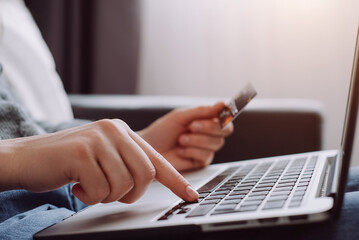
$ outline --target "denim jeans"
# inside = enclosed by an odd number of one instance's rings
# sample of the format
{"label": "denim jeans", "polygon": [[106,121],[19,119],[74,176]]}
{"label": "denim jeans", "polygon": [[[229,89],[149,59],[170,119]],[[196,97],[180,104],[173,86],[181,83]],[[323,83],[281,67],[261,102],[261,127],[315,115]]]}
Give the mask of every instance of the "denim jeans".
{"label": "denim jeans", "polygon": [[[67,185],[57,190],[45,193],[33,193],[23,190],[18,190],[8,191],[0,193],[0,239],[31,239],[35,233],[68,217],[86,206],[74,197],[71,192],[71,186]],[[328,221],[323,223],[306,225],[243,230],[239,231],[222,232],[206,234],[202,234],[199,239],[223,239],[236,237],[236,239],[264,239],[268,240],[273,239],[277,240],[280,239],[300,240],[317,239],[335,240],[344,239],[359,239],[359,167],[355,167],[350,169],[348,184],[341,215],[339,220],[335,221]]]}
{"label": "denim jeans", "polygon": [[37,232],[49,226],[59,222],[87,206],[74,197],[71,191],[71,185],[66,185],[61,188],[54,191],[43,193],[34,193],[24,190],[13,190],[0,193],[0,239],[32,239],[32,236]]}

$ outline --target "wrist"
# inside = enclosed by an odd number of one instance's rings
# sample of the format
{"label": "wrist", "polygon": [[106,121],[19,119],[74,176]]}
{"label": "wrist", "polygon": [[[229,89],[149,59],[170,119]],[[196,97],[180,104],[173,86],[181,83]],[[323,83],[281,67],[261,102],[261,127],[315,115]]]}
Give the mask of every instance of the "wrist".
{"label": "wrist", "polygon": [[0,172],[0,191],[5,191],[15,189],[20,189],[21,187],[20,180],[19,182],[20,176],[20,170],[21,168],[16,157],[17,150],[14,144],[5,140],[1,141],[0,142],[0,165],[1,163]]}

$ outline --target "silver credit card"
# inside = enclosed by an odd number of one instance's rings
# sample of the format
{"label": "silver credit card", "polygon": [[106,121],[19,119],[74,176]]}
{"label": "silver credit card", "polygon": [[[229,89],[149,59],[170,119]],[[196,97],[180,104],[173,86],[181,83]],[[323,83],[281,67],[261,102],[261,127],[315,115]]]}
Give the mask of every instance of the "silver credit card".
{"label": "silver credit card", "polygon": [[257,95],[257,92],[251,83],[249,83],[245,85],[245,86],[234,98],[229,101],[224,109],[219,113],[219,117],[222,128],[223,128],[228,124],[234,120],[242,111],[247,104]]}

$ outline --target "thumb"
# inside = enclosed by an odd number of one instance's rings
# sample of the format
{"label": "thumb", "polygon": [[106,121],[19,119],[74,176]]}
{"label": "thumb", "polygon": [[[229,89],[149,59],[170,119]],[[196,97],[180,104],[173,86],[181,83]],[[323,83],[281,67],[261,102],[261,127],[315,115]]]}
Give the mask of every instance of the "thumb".
{"label": "thumb", "polygon": [[176,114],[175,119],[184,125],[186,125],[190,123],[195,120],[202,119],[209,119],[213,118],[218,117],[219,112],[226,106],[224,102],[219,102],[214,105],[208,106],[201,106],[188,108],[180,109],[174,113]]}

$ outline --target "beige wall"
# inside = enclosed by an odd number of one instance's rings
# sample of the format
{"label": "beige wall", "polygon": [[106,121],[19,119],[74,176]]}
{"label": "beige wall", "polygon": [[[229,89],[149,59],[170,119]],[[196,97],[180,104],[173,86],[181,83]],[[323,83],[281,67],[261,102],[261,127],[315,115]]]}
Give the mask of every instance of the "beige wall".
{"label": "beige wall", "polygon": [[[238,86],[248,81],[253,82],[259,91],[259,97],[266,98],[270,97],[281,98],[289,97],[318,99],[322,101],[326,109],[324,144],[324,148],[336,148],[339,143],[347,91],[351,70],[355,39],[359,16],[359,0],[200,0],[144,0],[142,4],[141,57],[139,94],[153,94],[207,96],[233,96],[238,90]],[[359,147],[356,143],[356,164],[359,164]]]}

